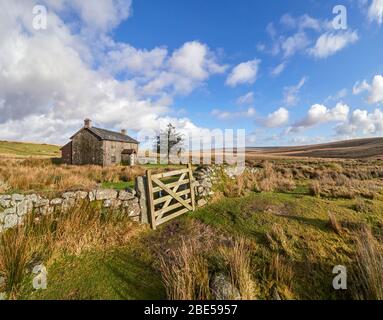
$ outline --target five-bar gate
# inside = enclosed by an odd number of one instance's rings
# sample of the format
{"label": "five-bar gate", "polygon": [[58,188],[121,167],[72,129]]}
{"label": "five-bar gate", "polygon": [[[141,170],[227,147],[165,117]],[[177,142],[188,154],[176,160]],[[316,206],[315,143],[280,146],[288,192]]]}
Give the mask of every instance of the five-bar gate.
{"label": "five-bar gate", "polygon": [[195,197],[193,185],[193,177],[191,165],[189,163],[187,167],[188,168],[156,174],[152,174],[151,170],[147,171],[148,207],[151,219],[151,225],[154,230],[159,225],[183,214],[187,212],[195,210]]}

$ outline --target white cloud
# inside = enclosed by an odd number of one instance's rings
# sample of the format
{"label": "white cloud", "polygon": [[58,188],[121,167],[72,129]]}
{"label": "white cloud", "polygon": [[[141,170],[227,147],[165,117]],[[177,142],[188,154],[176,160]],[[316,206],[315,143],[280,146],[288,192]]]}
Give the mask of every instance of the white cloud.
{"label": "white cloud", "polygon": [[280,22],[283,25],[289,28],[294,28],[296,25],[296,20],[288,13],[286,14],[285,14],[281,17]]}
{"label": "white cloud", "polygon": [[372,0],[371,4],[368,10],[368,17],[370,22],[376,22],[380,25],[382,24],[383,20],[383,0]]}
{"label": "white cloud", "polygon": [[307,113],[306,117],[294,124],[290,131],[298,131],[302,129],[312,127],[322,123],[331,122],[342,122],[346,121],[350,110],[349,106],[345,104],[338,103],[334,108],[330,109],[323,105],[317,104],[311,106]]}
{"label": "white cloud", "polygon": [[236,101],[236,104],[239,105],[248,105],[253,104],[254,100],[254,93],[252,92],[248,92],[248,93],[244,95],[239,97]]}
{"label": "white cloud", "polygon": [[[102,32],[110,30],[117,26],[120,22],[124,20],[130,15],[131,9],[131,0],[100,0],[96,2],[79,0],[67,0],[62,2],[64,2],[65,7],[70,6],[75,8],[79,14],[81,19],[87,27],[87,31],[91,30],[94,31],[102,31]],[[55,1],[49,1],[51,3]]]}
{"label": "white cloud", "polygon": [[286,62],[283,62],[278,65],[271,71],[271,75],[275,77],[279,75],[285,70],[286,66]]}
{"label": "white cloud", "polygon": [[368,134],[378,134],[383,132],[383,112],[379,109],[375,109],[373,112],[369,113],[365,110],[358,109],[353,111],[353,112],[348,120],[341,124],[337,125],[335,129],[338,135],[345,135],[352,136],[359,133]]}
{"label": "white cloud", "polygon": [[[71,15],[67,15],[65,23],[59,15],[68,9],[69,4],[64,0],[60,2],[47,0],[42,3],[49,4],[48,30],[38,31],[31,27],[32,9],[36,1],[1,1],[0,23],[0,136],[4,139],[41,141],[59,143],[65,142],[74,131],[81,127],[83,118],[90,117],[96,125],[118,130],[124,127],[131,130],[150,129],[158,129],[160,122],[170,119],[183,128],[193,128],[194,124],[187,118],[178,119],[169,117],[170,105],[175,94],[190,92],[204,82],[210,75],[223,72],[224,66],[219,65],[209,48],[204,44],[197,42],[188,42],[172,53],[168,53],[166,48],[160,47],[149,50],[137,49],[127,44],[116,43],[109,37],[108,32],[129,15],[130,1],[99,1],[90,8],[84,8],[89,5],[71,1],[70,8],[77,10]],[[98,35],[98,42],[88,36],[93,32]],[[128,77],[114,77],[119,72],[127,73]],[[82,33],[86,29],[92,29],[90,33]]]}
{"label": "white cloud", "polygon": [[301,31],[289,37],[282,41],[281,47],[284,53],[284,57],[289,57],[293,55],[297,52],[301,50],[306,48],[309,44],[309,40],[305,32]]}
{"label": "white cloud", "polygon": [[383,76],[381,75],[377,75],[375,76],[374,77],[371,85],[370,94],[368,100],[368,102],[372,104],[377,103],[383,103]]}
{"label": "white cloud", "polygon": [[266,119],[263,120],[263,123],[266,127],[271,128],[281,127],[287,123],[289,119],[289,113],[287,109],[284,108],[280,108],[274,112],[269,114]]}
{"label": "white cloud", "polygon": [[113,74],[117,74],[121,72],[127,72],[133,75],[143,75],[147,77],[151,77],[156,75],[157,71],[163,67],[168,55],[168,50],[165,48],[155,48],[152,50],[143,50],[137,49],[128,44],[117,44],[114,49],[111,50],[106,53],[103,63],[103,67]]}
{"label": "white cloud", "polygon": [[323,27],[323,25],[324,23],[306,14],[302,16],[301,16],[298,24],[300,29],[311,29],[316,31],[320,31]]}
{"label": "white cloud", "polygon": [[240,84],[252,84],[256,81],[260,62],[262,62],[258,59],[253,59],[255,60],[248,61],[240,64],[233,68],[232,72],[229,75],[226,81],[226,84],[232,87],[234,87]]}
{"label": "white cloud", "polygon": [[181,48],[175,51],[170,59],[169,63],[172,70],[178,73],[180,73],[197,80],[205,80],[211,74],[223,73],[226,69],[226,66],[222,66],[217,63],[214,56],[206,45],[196,41],[185,43]]}
{"label": "white cloud", "polygon": [[299,82],[297,85],[284,88],[284,102],[287,106],[291,106],[295,105],[298,101],[299,100],[298,95],[300,91],[300,90],[304,85],[306,83],[307,79],[306,77],[303,77]]}
{"label": "white cloud", "polygon": [[369,95],[367,99],[367,102],[371,104],[376,104],[383,103],[383,76],[381,75],[375,75],[373,79],[371,84],[369,84],[365,79],[361,82],[356,82],[353,88],[353,93],[356,95],[366,91],[370,94]]}
{"label": "white cloud", "polygon": [[365,79],[361,82],[356,82],[353,87],[353,94],[356,95],[357,95],[365,91],[370,91],[371,87],[370,86]]}
{"label": "white cloud", "polygon": [[256,113],[256,110],[253,108],[251,107],[244,111],[236,111],[234,112],[217,109],[212,110],[211,114],[219,119],[224,120],[229,120],[234,118],[249,117],[254,117]]}
{"label": "white cloud", "polygon": [[343,49],[350,44],[355,43],[359,39],[358,35],[356,31],[351,32],[350,30],[345,32],[337,33],[331,32],[327,32],[323,34],[318,38],[314,47],[308,50],[309,54],[317,58],[325,58],[334,54]]}

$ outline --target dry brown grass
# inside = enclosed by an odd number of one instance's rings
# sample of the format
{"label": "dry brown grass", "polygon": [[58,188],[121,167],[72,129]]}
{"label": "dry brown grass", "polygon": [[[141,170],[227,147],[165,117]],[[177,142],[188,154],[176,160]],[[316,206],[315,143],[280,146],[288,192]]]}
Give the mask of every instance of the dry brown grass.
{"label": "dry brown grass", "polygon": [[78,166],[56,165],[52,164],[49,160],[37,159],[30,159],[24,160],[11,159],[7,160],[0,160],[0,180],[3,186],[7,186],[8,190],[25,191],[64,191],[78,189],[88,190],[95,187],[99,184],[105,182],[131,181],[136,177],[140,175],[144,175],[145,171],[142,167],[138,166],[133,167],[119,166],[104,167],[90,165],[86,166]]}
{"label": "dry brown grass", "polygon": [[341,224],[339,223],[335,216],[332,212],[328,212],[329,219],[327,225],[337,234],[339,235],[343,232]]}
{"label": "dry brown grass", "polygon": [[333,172],[331,174],[327,173],[328,174],[316,174],[317,178],[311,182],[309,186],[310,194],[317,197],[321,196],[325,197],[354,199],[360,197],[371,199],[375,199],[381,190],[381,186],[379,181],[364,180],[350,179],[346,175]]}
{"label": "dry brown grass", "polygon": [[58,212],[44,216],[29,215],[21,226],[1,232],[0,251],[0,274],[5,275],[8,293],[14,293],[22,279],[27,264],[35,260],[44,261],[48,264],[61,254],[78,255],[86,251],[97,250],[101,251],[129,243],[134,236],[145,228],[132,222],[126,215],[119,215],[113,212],[108,213],[92,206],[87,201],[82,204],[65,212]]}
{"label": "dry brown grass", "polygon": [[225,247],[220,247],[220,252],[224,259],[227,266],[233,287],[238,289],[242,300],[254,300],[256,296],[256,286],[254,281],[252,277],[251,270],[250,251],[247,246],[244,239],[240,238],[235,240],[231,246]]}
{"label": "dry brown grass", "polygon": [[23,231],[22,228],[16,228],[0,234],[0,275],[6,279],[6,291],[10,293],[18,287],[24,275],[25,269],[31,256],[30,248],[28,242],[28,238]]}
{"label": "dry brown grass", "polygon": [[209,280],[208,265],[206,260],[198,251],[194,240],[189,240],[188,242],[182,241],[180,247],[172,251],[170,256],[162,256],[160,259],[160,269],[162,277],[166,290],[168,299],[173,300],[205,300],[210,298]]}
{"label": "dry brown grass", "polygon": [[366,227],[360,230],[356,240],[357,251],[356,256],[356,261],[354,271],[353,291],[355,299],[370,300],[383,300],[383,250],[381,246],[373,236],[369,228]]}
{"label": "dry brown grass", "polygon": [[282,298],[288,299],[292,297],[292,291],[293,277],[294,275],[292,266],[287,260],[284,256],[278,253],[274,253],[268,266],[266,273],[266,277],[268,285],[269,286],[268,290],[273,296],[274,292],[269,291],[275,290],[282,295]]}

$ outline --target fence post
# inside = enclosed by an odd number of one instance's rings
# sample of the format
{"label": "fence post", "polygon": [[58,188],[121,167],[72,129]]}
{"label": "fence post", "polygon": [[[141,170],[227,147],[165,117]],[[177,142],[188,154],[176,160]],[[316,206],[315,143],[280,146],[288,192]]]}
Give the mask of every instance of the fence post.
{"label": "fence post", "polygon": [[155,209],[153,201],[153,186],[151,174],[151,170],[147,170],[146,173],[147,180],[148,202],[148,208],[150,215],[150,220],[152,229],[154,230],[156,229],[155,214]]}
{"label": "fence post", "polygon": [[194,180],[192,168],[191,163],[188,163],[189,175],[190,185],[191,199],[193,211],[195,211],[195,197],[194,184]]}
{"label": "fence post", "polygon": [[147,194],[147,190],[146,183],[147,185],[146,177],[142,176],[137,176],[136,179],[135,187],[137,194],[139,198],[139,203],[141,211],[141,218],[140,216],[141,223],[145,224],[149,224],[149,214],[148,209]]}

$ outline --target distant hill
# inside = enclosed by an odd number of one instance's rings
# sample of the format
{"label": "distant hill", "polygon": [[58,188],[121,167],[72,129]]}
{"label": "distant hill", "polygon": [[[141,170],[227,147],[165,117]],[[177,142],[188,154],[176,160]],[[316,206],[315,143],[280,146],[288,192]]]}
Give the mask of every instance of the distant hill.
{"label": "distant hill", "polygon": [[0,141],[0,156],[4,156],[27,157],[60,157],[60,147],[56,145],[45,144],[29,143],[16,142],[4,141]]}
{"label": "distant hill", "polygon": [[331,143],[291,147],[276,147],[254,148],[247,148],[247,156],[251,158],[253,156],[275,156],[279,157],[283,156],[288,157],[303,157],[326,158],[354,159],[369,158],[383,158],[383,138],[366,138],[364,139],[359,139],[333,142]]}

